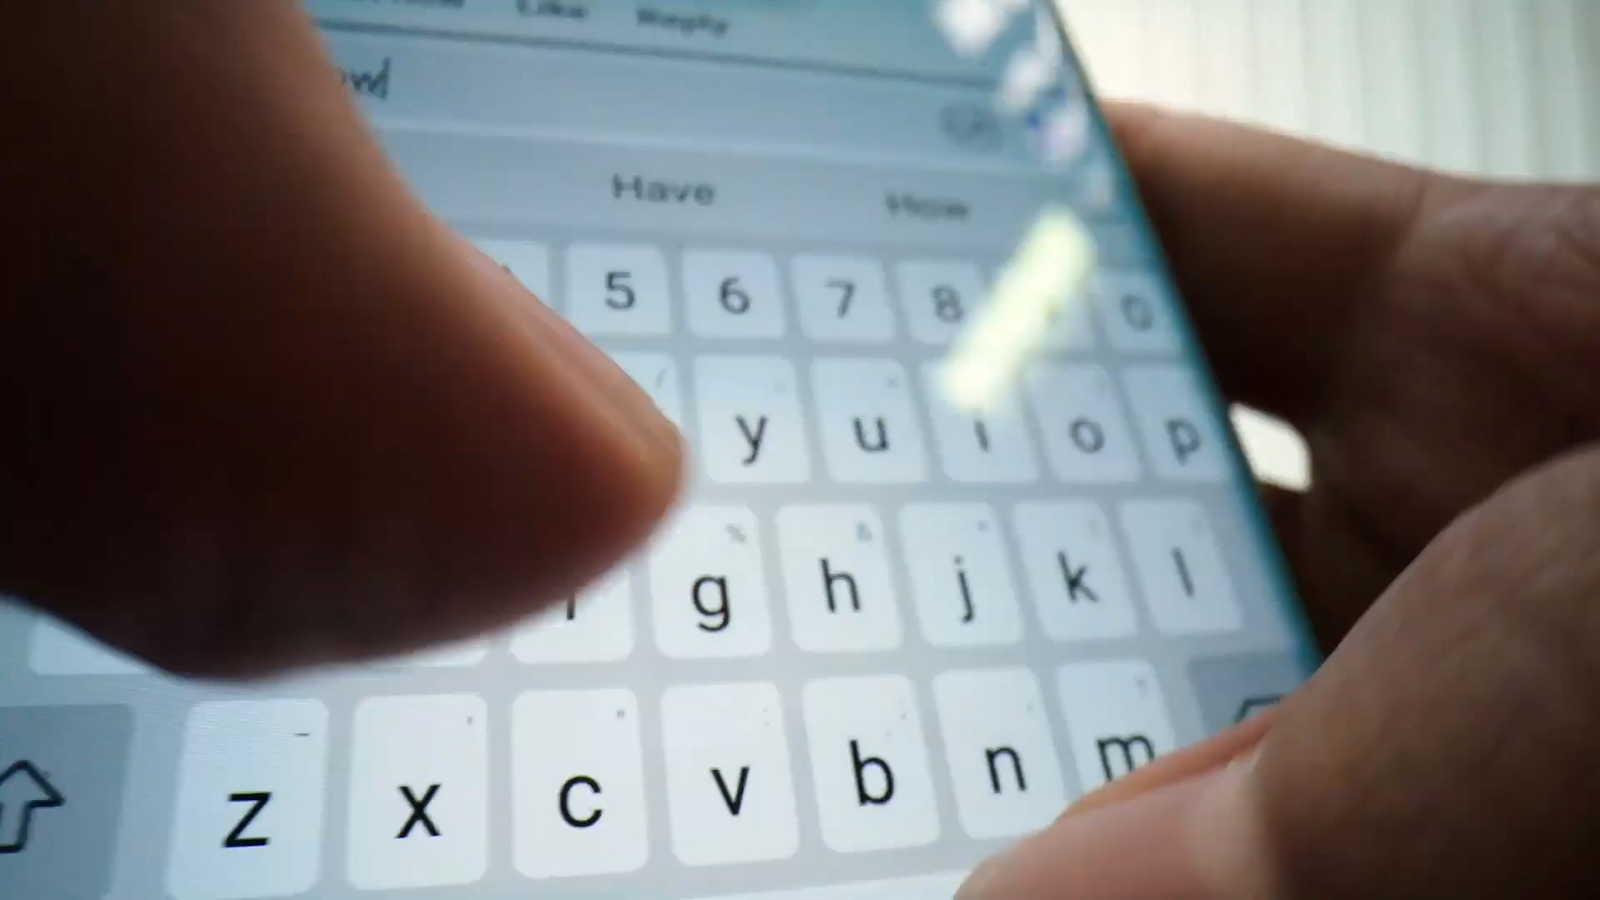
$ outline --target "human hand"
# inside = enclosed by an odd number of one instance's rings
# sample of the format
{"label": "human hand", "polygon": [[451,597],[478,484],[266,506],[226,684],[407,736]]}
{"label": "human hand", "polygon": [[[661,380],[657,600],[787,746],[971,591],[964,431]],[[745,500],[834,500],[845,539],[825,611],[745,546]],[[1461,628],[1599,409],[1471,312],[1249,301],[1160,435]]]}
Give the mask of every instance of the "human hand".
{"label": "human hand", "polygon": [[1316,629],[1333,654],[1309,683],[1269,715],[1165,758],[1077,802],[1055,825],[978,869],[958,896],[963,900],[1054,898],[1246,898],[1600,896],[1600,513],[1600,188],[1495,186],[1432,175],[1227,125],[1133,108],[1113,108],[1113,122],[1173,263],[1225,394],[1296,424],[1309,442],[1313,481],[1307,493],[1267,490],[1269,507]]}
{"label": "human hand", "polygon": [[676,432],[625,375],[503,272],[422,209],[369,136],[308,18],[294,3],[149,1],[137,3],[39,3],[9,9],[0,47],[7,138],[0,145],[0,217],[6,237],[0,274],[0,386],[7,432],[0,446],[0,591],[20,596],[113,644],[176,672],[232,676],[396,652],[481,631],[529,613],[589,582],[645,537],[678,491],[682,457]]}

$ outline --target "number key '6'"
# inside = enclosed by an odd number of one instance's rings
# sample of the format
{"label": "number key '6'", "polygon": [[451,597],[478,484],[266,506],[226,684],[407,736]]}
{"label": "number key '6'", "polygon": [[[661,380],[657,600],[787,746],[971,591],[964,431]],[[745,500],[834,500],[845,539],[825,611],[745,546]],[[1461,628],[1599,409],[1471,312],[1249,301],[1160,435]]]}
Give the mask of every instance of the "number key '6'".
{"label": "number key '6'", "polygon": [[683,284],[690,328],[701,336],[717,338],[775,338],[784,335],[783,301],[775,262],[769,255],[756,252],[724,250],[688,250],[683,256]]}

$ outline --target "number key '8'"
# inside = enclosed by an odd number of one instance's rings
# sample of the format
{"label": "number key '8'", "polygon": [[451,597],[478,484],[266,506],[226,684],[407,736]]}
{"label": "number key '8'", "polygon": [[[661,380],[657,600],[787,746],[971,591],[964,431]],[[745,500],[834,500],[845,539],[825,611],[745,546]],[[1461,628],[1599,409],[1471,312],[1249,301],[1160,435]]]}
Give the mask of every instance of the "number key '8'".
{"label": "number key '8'", "polygon": [[972,312],[982,303],[986,288],[981,270],[974,264],[961,262],[913,260],[900,263],[896,268],[898,284],[911,333],[919,341],[931,344],[946,344],[951,342]]}

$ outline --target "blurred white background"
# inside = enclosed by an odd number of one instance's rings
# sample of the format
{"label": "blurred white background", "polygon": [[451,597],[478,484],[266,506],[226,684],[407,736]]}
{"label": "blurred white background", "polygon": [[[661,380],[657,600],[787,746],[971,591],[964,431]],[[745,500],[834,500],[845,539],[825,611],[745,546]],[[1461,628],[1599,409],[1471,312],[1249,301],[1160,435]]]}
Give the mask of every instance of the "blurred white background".
{"label": "blurred white background", "polygon": [[[1233,118],[1426,166],[1507,179],[1600,181],[1600,0],[1057,0],[1102,96],[1136,99]],[[1293,432],[1248,410],[1238,410],[1235,417],[1248,453],[1262,478],[1298,487],[1307,481],[1304,446]]]}

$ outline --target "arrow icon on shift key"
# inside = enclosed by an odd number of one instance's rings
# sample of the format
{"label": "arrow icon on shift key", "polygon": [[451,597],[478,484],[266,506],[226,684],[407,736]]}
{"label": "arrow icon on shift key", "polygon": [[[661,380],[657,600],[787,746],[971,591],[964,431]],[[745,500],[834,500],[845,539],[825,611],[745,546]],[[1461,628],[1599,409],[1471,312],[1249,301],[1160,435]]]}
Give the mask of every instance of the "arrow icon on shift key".
{"label": "arrow icon on shift key", "polygon": [[33,814],[37,810],[64,806],[64,798],[34,765],[25,759],[14,763],[0,773],[0,854],[19,853],[25,849],[28,840]]}

